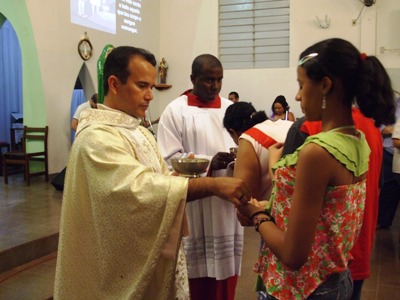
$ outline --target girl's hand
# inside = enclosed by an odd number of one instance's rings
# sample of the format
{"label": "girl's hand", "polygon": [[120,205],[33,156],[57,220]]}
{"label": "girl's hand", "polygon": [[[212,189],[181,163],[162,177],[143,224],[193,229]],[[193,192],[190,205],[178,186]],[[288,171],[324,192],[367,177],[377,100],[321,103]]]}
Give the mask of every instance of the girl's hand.
{"label": "girl's hand", "polygon": [[277,143],[269,147],[269,166],[271,167],[277,163],[282,156],[283,148],[284,143]]}
{"label": "girl's hand", "polygon": [[[260,205],[256,199],[252,198],[248,203],[241,205],[237,206],[238,211],[244,216],[248,218],[249,218],[255,213],[259,211],[264,211],[264,208],[260,206]],[[251,219],[250,221],[252,221]]]}

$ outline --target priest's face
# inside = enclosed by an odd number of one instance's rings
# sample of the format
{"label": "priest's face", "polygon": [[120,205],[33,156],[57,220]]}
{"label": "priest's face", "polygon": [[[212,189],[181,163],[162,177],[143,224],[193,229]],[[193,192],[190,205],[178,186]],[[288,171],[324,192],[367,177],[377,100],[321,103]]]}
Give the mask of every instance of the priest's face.
{"label": "priest's face", "polygon": [[128,67],[128,68],[130,74],[125,84],[118,80],[117,79],[116,88],[116,96],[118,104],[117,109],[135,117],[141,118],[145,117],[146,110],[148,109],[150,102],[153,98],[153,92],[152,90],[155,85],[157,72],[154,66],[153,66],[142,57],[138,55],[131,58]]}
{"label": "priest's face", "polygon": [[191,78],[193,85],[193,89],[192,94],[193,94],[201,98],[202,101],[209,102],[213,101],[216,96],[219,95],[222,86],[223,72],[222,67],[213,67],[206,63],[203,68],[202,72],[198,75],[192,75]]}

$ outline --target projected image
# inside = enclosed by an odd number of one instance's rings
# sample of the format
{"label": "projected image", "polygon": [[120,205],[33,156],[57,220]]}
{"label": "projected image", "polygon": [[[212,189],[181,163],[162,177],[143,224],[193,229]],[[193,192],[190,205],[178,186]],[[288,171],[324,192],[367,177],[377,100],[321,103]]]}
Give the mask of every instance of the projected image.
{"label": "projected image", "polygon": [[116,5],[115,0],[71,0],[70,4],[71,6],[71,21],[72,23],[99,30],[115,34],[116,32]]}
{"label": "projected image", "polygon": [[71,18],[71,22],[75,24],[114,34],[116,34],[117,30],[126,31],[132,33],[138,33],[137,25],[141,20],[141,0],[70,0]]}

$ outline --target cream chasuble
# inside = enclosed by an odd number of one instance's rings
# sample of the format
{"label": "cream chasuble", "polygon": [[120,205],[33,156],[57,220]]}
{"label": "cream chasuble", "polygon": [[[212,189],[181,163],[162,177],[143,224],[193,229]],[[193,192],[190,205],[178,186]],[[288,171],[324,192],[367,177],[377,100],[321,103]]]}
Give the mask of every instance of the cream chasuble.
{"label": "cream chasuble", "polygon": [[[172,176],[159,152],[155,141],[150,132],[139,124],[139,120],[119,111],[113,110],[99,104],[97,110],[86,110],[81,115],[75,140],[70,153],[66,176],[60,227],[60,234],[54,295],[56,299],[188,299],[186,264],[180,252],[182,218],[189,179]],[[177,282],[183,286],[177,290],[176,286]]]}

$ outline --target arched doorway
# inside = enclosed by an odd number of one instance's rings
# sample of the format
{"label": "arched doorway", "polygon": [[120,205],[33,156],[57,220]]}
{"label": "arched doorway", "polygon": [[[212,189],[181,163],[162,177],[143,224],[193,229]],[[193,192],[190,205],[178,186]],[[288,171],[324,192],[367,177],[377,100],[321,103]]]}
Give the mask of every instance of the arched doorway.
{"label": "arched doorway", "polygon": [[[81,104],[88,100],[95,93],[96,93],[93,82],[88,69],[85,63],[83,63],[81,68],[78,74],[72,95],[71,106],[70,123],[77,107]],[[75,133],[72,129],[71,132],[71,142],[73,142]]]}
{"label": "arched doorway", "polygon": [[[22,77],[22,67],[21,50],[19,41],[15,31],[11,23],[0,13],[0,99],[0,140],[11,144],[10,128],[14,128],[21,129],[23,125],[23,100]],[[19,142],[22,131],[16,131],[13,141]]]}
{"label": "arched doorway", "polygon": [[[1,4],[0,9],[0,27],[7,20],[12,24],[21,46],[20,49],[22,64],[23,65],[21,77],[22,77],[22,81],[23,123],[32,126],[42,127],[46,125],[46,115],[45,100],[36,45],[27,7],[25,1],[4,1],[0,0]],[[11,120],[6,118],[6,122]]]}

